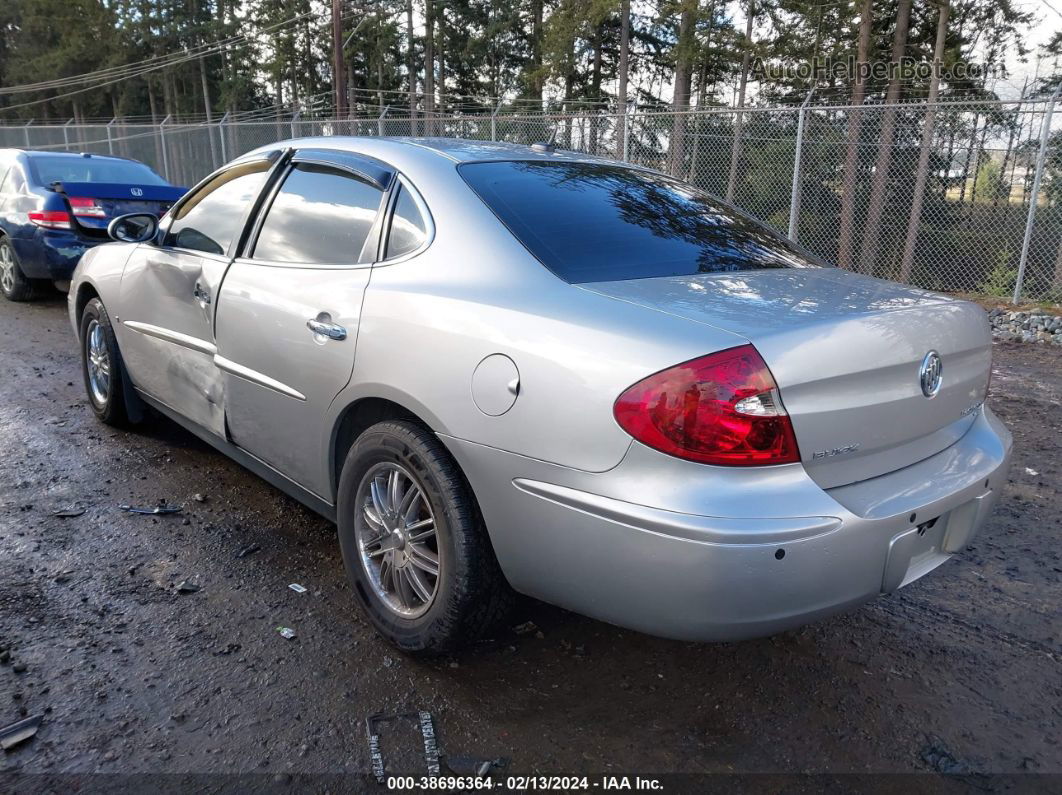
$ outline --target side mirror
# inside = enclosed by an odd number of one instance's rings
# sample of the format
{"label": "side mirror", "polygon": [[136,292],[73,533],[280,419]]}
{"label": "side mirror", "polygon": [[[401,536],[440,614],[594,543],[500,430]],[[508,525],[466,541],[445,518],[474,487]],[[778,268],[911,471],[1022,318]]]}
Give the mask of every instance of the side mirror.
{"label": "side mirror", "polygon": [[153,239],[158,232],[159,224],[157,217],[147,213],[135,213],[120,216],[112,220],[109,224],[107,230],[109,237],[116,241],[130,243],[142,243]]}

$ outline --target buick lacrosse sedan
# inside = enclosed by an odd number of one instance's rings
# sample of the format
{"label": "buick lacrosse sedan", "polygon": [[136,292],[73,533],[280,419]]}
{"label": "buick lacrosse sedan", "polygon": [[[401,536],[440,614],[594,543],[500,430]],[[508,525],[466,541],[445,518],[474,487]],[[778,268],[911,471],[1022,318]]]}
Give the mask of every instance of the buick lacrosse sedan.
{"label": "buick lacrosse sedan", "polygon": [[843,610],[911,583],[966,547],[983,526],[1005,481],[1012,437],[985,404],[991,361],[989,322],[976,305],[831,268],[733,208],[661,173],[550,148],[451,140],[328,138],[281,142],[243,156],[200,182],[160,221],[147,214],[112,221],[113,243],[87,251],[74,274],[68,310],[80,343],[90,406],[106,424],[136,423],[149,408],[169,417],[335,523],[356,600],[382,634],[406,651],[441,652],[480,636],[500,619],[514,591],[642,632],[683,639],[731,640],[773,633]]}

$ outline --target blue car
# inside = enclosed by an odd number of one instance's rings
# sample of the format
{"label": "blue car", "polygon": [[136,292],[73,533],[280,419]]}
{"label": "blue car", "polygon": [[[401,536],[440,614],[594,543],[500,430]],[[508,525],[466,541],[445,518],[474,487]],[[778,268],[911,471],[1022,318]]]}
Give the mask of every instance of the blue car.
{"label": "blue car", "polygon": [[107,226],[114,217],[129,213],[150,213],[160,216],[185,192],[184,188],[172,186],[145,164],[129,159],[94,154],[0,149],[0,292],[10,301],[25,301],[37,295],[41,286],[51,283],[65,290],[78,260],[88,248],[107,241]]}

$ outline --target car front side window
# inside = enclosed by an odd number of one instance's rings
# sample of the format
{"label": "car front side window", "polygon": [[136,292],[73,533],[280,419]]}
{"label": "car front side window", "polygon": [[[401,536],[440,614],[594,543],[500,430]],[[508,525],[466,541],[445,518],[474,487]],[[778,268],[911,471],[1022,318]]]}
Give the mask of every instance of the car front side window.
{"label": "car front side window", "polygon": [[224,256],[238,231],[247,208],[262,187],[271,164],[265,161],[257,161],[230,169],[218,175],[194,195],[180,205],[166,234],[164,245]]}
{"label": "car front side window", "polygon": [[351,173],[329,166],[300,161],[293,167],[270,206],[264,220],[253,251],[253,258],[273,262],[312,264],[348,265],[374,260],[376,235],[372,234],[383,194],[379,188]]}

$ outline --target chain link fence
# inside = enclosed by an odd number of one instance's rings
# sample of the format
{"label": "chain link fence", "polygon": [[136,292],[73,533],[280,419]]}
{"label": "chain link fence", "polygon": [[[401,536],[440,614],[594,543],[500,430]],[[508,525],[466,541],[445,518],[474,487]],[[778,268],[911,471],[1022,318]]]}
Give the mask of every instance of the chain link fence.
{"label": "chain link fence", "polygon": [[414,116],[384,112],[374,119],[301,118],[299,114],[239,120],[227,116],[214,123],[127,123],[0,126],[0,146],[95,152],[145,161],[175,184],[191,185],[223,163],[261,145],[301,136],[444,136],[529,144],[554,137],[559,147],[627,161],[669,172],[733,203],[832,263],[857,271],[934,290],[1043,302],[1062,303],[1062,112],[1054,114],[1054,99],[1017,101],[950,102],[852,106],[806,103],[800,107],[715,108],[678,113],[664,110],[597,111]]}

